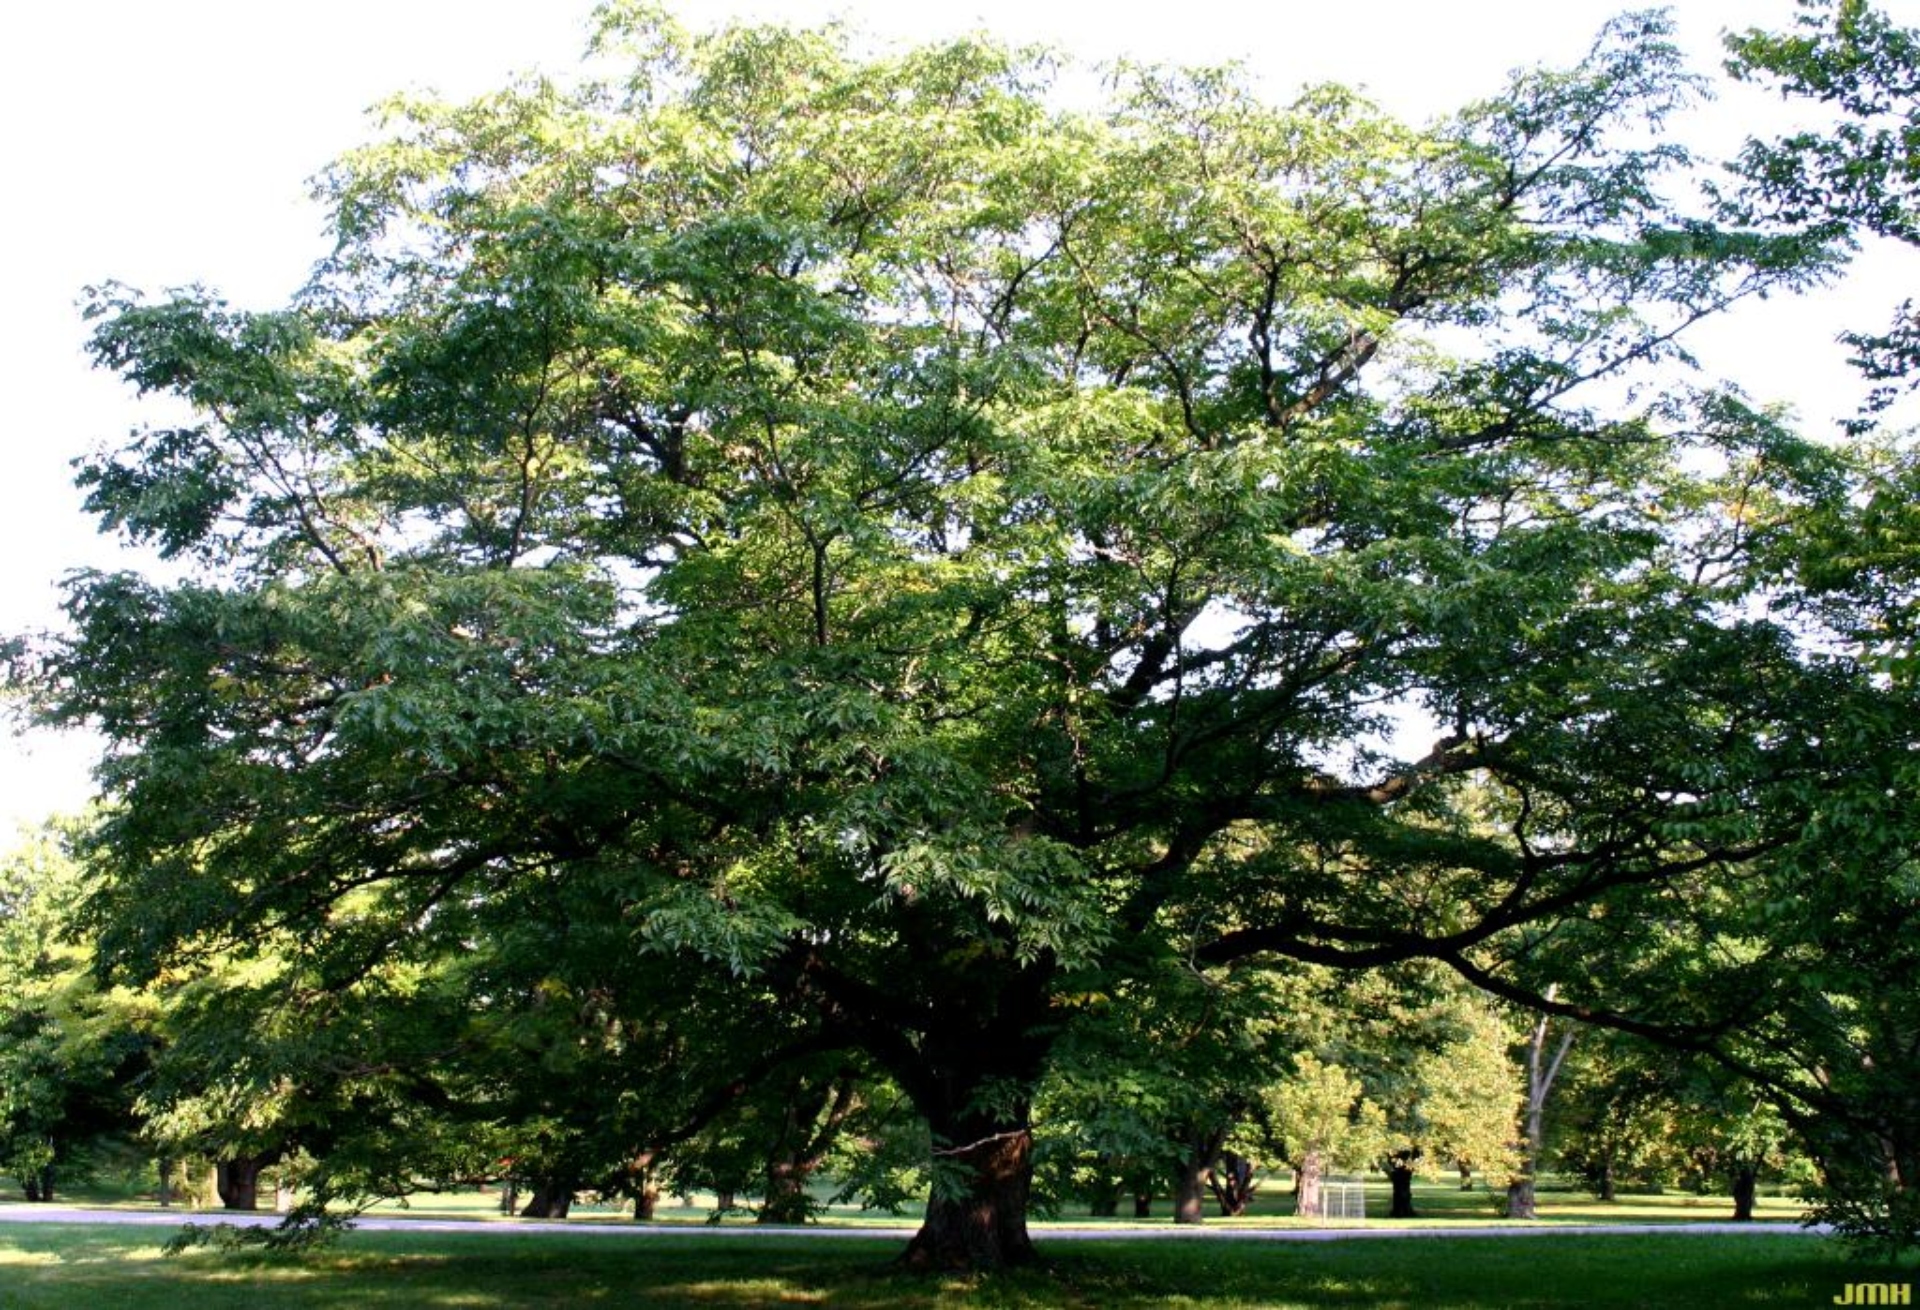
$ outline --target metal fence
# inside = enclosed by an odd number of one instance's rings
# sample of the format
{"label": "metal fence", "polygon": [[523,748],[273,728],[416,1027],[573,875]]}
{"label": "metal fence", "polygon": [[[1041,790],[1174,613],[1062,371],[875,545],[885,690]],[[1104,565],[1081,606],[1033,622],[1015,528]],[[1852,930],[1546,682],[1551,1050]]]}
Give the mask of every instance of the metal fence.
{"label": "metal fence", "polygon": [[1365,1220],[1365,1184],[1358,1180],[1328,1180],[1323,1183],[1323,1196],[1326,1219]]}

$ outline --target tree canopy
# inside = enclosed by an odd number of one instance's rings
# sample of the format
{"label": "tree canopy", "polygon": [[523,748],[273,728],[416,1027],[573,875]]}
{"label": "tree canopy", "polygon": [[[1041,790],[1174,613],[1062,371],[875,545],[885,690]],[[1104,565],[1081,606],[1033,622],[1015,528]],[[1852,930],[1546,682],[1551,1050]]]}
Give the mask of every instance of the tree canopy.
{"label": "tree canopy", "polygon": [[1835,265],[1831,231],[1733,224],[1664,126],[1698,92],[1657,14],[1617,19],[1576,68],[1520,72],[1498,95],[1416,128],[1333,86],[1268,105],[1234,71],[1121,67],[1098,108],[1063,108],[1051,58],[974,39],[872,54],[834,33],[743,26],[690,36],[653,13],[611,7],[580,86],[531,81],[461,105],[396,99],[377,142],[348,154],[319,181],[338,245],[291,305],[244,311],[199,288],[154,298],[103,286],[90,303],[98,362],[192,412],[83,462],[79,479],[100,522],[176,562],[177,574],[83,574],[70,587],[71,637],[46,653],[40,691],[53,719],[96,724],[109,739],[91,911],[106,968],[132,977],[271,948],[322,1013],[434,1014],[431,1062],[494,1092],[518,1062],[573,1060],[539,1105],[611,1158],[685,1135],[775,1073],[845,1051],[892,1079],[931,1128],[933,1195],[913,1259],[981,1267],[1026,1259],[1033,1092],[1076,1021],[1143,979],[1256,959],[1356,969],[1430,958],[1493,990],[1675,1040],[1703,1045],[1737,1021],[1768,961],[1728,958],[1679,987],[1570,966],[1583,947],[1658,949],[1757,865],[1802,848],[1822,797],[1853,765],[1825,744],[1889,694],[1871,661],[1810,637],[1796,526],[1848,503],[1849,462],[1732,391],[1676,375],[1685,328],[1750,296],[1811,286]]}

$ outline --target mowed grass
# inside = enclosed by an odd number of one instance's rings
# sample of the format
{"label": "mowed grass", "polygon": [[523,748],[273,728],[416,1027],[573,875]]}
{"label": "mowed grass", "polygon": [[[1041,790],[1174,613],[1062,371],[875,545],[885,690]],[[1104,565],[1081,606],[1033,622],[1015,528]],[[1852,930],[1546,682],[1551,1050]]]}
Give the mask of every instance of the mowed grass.
{"label": "mowed grass", "polygon": [[171,1229],[11,1224],[0,1227],[0,1308],[153,1307],[445,1307],[675,1306],[1028,1307],[1445,1307],[1803,1307],[1829,1304],[1848,1282],[1920,1279],[1920,1270],[1849,1265],[1833,1243],[1800,1234],[1576,1236],[1543,1232],[1501,1237],[1362,1238],[1333,1242],[1041,1241],[1045,1266],[984,1279],[926,1277],[902,1272],[890,1263],[899,1248],[891,1241],[601,1233],[544,1235],[354,1232],[328,1250],[289,1257],[203,1249],[167,1258],[158,1249]]}

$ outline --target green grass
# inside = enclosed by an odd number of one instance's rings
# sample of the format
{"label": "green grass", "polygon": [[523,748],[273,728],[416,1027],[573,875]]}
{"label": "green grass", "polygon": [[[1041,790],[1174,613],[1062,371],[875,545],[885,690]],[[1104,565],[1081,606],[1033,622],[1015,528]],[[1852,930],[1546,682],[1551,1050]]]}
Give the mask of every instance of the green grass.
{"label": "green grass", "polygon": [[474,1310],[496,1307],[629,1306],[1076,1307],[1444,1307],[1800,1307],[1826,1305],[1847,1281],[1920,1280],[1920,1271],[1850,1268],[1830,1242],[1792,1234],[1567,1236],[1547,1233],[1506,1238],[1361,1239],[1327,1243],[1043,1242],[1044,1268],[981,1280],[922,1278],[892,1268],[896,1246],[880,1241],[729,1237],[356,1232],[330,1250],[293,1257],[201,1250],[168,1259],[158,1250],[169,1231],[88,1225],[0,1226],[0,1308],[148,1307],[421,1307]]}

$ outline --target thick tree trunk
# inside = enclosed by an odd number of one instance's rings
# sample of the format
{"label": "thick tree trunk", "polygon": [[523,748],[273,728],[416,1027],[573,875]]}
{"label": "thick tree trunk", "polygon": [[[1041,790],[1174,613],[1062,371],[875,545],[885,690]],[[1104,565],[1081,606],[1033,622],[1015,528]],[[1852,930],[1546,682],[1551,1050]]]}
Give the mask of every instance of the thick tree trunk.
{"label": "thick tree trunk", "polygon": [[1471,1166],[1463,1163],[1456,1165],[1460,1179],[1459,1190],[1466,1192],[1471,1191],[1473,1187],[1473,1175]]}
{"label": "thick tree trunk", "polygon": [[1598,1170],[1596,1193],[1597,1199],[1604,1202],[1614,1202],[1617,1198],[1615,1179],[1611,1159],[1601,1160]]}
{"label": "thick tree trunk", "polygon": [[1205,1177],[1210,1163],[1205,1158],[1191,1157],[1181,1162],[1176,1172],[1173,1198],[1174,1208],[1174,1223],[1179,1224],[1198,1224],[1204,1221],[1204,1202],[1206,1194]]}
{"label": "thick tree trunk", "polygon": [[1176,1168],[1174,1194],[1174,1223],[1179,1224],[1198,1224],[1204,1221],[1204,1204],[1211,1167],[1221,1152],[1228,1130],[1225,1125],[1211,1130],[1196,1130],[1187,1138],[1187,1155]]}
{"label": "thick tree trunk", "polygon": [[1326,1211],[1324,1187],[1325,1163],[1323,1154],[1317,1150],[1307,1150],[1295,1164],[1295,1181],[1296,1215],[1300,1217],[1324,1218]]}
{"label": "thick tree trunk", "polygon": [[1742,1163],[1735,1167],[1732,1183],[1732,1196],[1735,1208],[1733,1217],[1735,1221],[1753,1221],[1757,1189],[1757,1167],[1749,1163]]}
{"label": "thick tree trunk", "polygon": [[549,1177],[535,1180],[532,1192],[519,1212],[520,1218],[563,1219],[567,1217],[574,1199],[574,1188],[571,1178]]}
{"label": "thick tree trunk", "polygon": [[258,1209],[258,1188],[260,1172],[277,1158],[271,1154],[230,1157],[215,1164],[215,1188],[223,1209],[235,1211],[254,1211]]}
{"label": "thick tree trunk", "polygon": [[648,1149],[637,1152],[628,1162],[625,1183],[626,1189],[634,1200],[636,1221],[650,1222],[655,1219],[660,1192],[655,1173],[656,1151]]}
{"label": "thick tree trunk", "polygon": [[1253,1180],[1254,1166],[1250,1159],[1231,1150],[1223,1150],[1220,1154],[1219,1167],[1209,1171],[1207,1181],[1217,1200],[1223,1217],[1236,1217],[1246,1214],[1257,1190]]}
{"label": "thick tree trunk", "polygon": [[811,1218],[813,1206],[806,1186],[810,1172],[801,1161],[791,1157],[770,1161],[767,1168],[763,1202],[755,1218],[755,1223],[775,1225],[803,1225]]}
{"label": "thick tree trunk", "polygon": [[1136,1192],[1133,1198],[1133,1218],[1138,1219],[1146,1219],[1151,1217],[1153,1197],[1150,1192]]}
{"label": "thick tree trunk", "polygon": [[1414,1171],[1411,1165],[1396,1160],[1388,1162],[1386,1171],[1391,1187],[1390,1218],[1418,1218],[1412,1199],[1412,1186]]}
{"label": "thick tree trunk", "polygon": [[949,1125],[935,1124],[937,1171],[952,1181],[936,1181],[921,1227],[902,1256],[902,1263],[917,1269],[986,1270],[1028,1263],[1035,1257],[1026,1222],[1032,1175],[1032,1139],[1023,1106],[1015,1117],[969,1115]]}
{"label": "thick tree trunk", "polygon": [[1506,1217],[1513,1219],[1532,1219],[1536,1217],[1536,1208],[1534,1184],[1531,1176],[1510,1181],[1507,1192]]}

